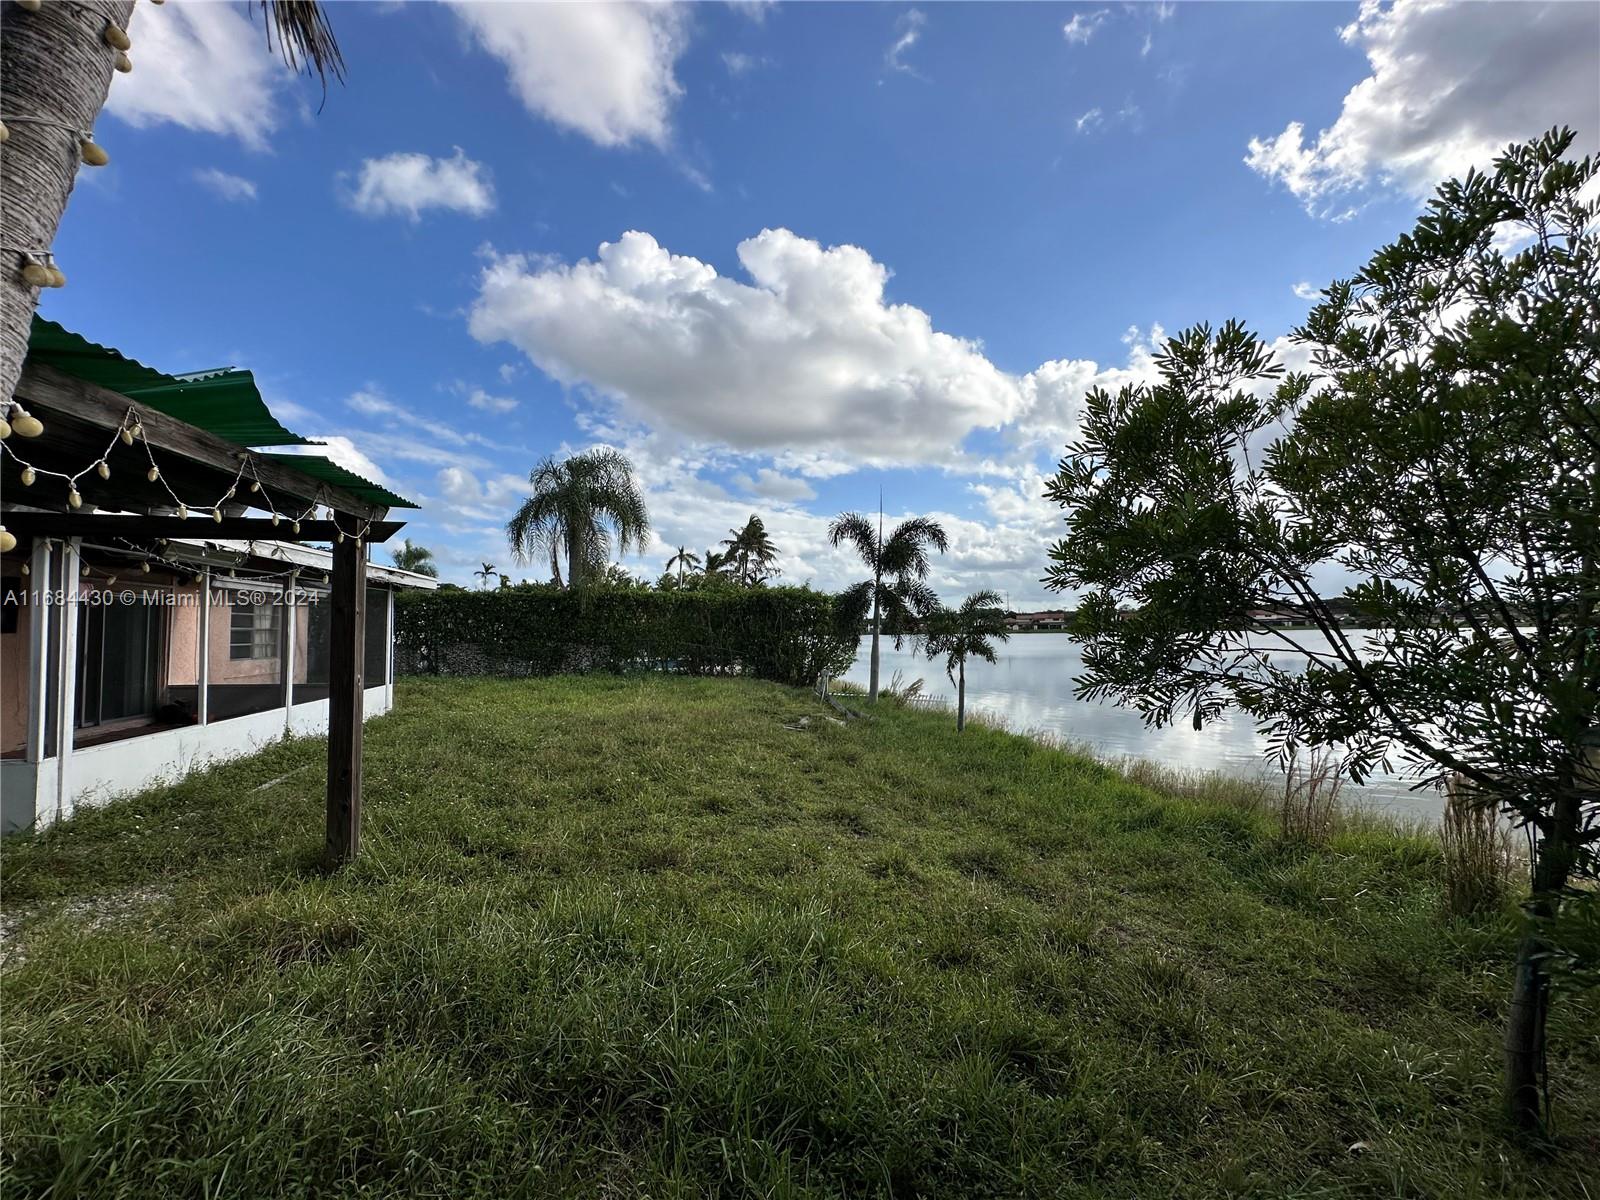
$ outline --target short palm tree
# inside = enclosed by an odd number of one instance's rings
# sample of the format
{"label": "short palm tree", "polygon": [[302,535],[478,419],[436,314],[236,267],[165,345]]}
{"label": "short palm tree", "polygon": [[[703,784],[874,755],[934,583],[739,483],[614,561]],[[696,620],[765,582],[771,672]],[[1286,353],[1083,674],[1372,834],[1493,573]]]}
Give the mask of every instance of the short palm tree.
{"label": "short palm tree", "polygon": [[721,543],[727,550],[726,558],[732,563],[736,577],[747,587],[767,578],[778,555],[778,550],[767,533],[762,519],[756,514],[752,514],[743,529],[729,529],[730,537]]}
{"label": "short palm tree", "polygon": [[437,578],[438,572],[432,551],[427,547],[413,543],[405,537],[392,551],[392,557],[395,568]]}
{"label": "short palm tree", "polygon": [[941,608],[929,616],[924,651],[930,659],[945,658],[947,673],[958,688],[957,729],[963,732],[965,725],[965,662],[970,655],[994,664],[997,658],[991,639],[1006,641],[1009,637],[1001,597],[993,590],[981,590],[968,597],[957,610]]}
{"label": "short palm tree", "polygon": [[497,567],[494,563],[485,561],[479,570],[474,573],[483,588],[487,589],[490,580],[498,575]]}
{"label": "short palm tree", "polygon": [[666,561],[666,571],[671,572],[675,565],[677,569],[677,580],[680,586],[683,582],[685,569],[692,571],[697,570],[702,562],[700,556],[687,550],[686,546],[680,545],[676,549],[676,553]]}
{"label": "short palm tree", "polygon": [[837,600],[841,620],[857,631],[870,610],[871,634],[869,702],[875,702],[879,692],[880,638],[885,618],[898,647],[902,635],[916,618],[932,610],[938,602],[924,582],[930,568],[928,548],[944,553],[949,542],[940,524],[922,516],[901,522],[886,540],[883,534],[883,517],[880,510],[876,525],[867,517],[854,512],[841,514],[829,524],[829,540],[834,547],[849,541],[872,572],[872,578],[844,591]]}
{"label": "short palm tree", "polygon": [[555,584],[562,586],[559,557],[564,551],[567,561],[567,586],[575,590],[603,577],[614,539],[618,550],[643,549],[651,531],[648,514],[629,459],[616,450],[600,447],[560,460],[546,458],[530,472],[531,494],[508,523],[507,532],[514,555],[520,563],[548,553]]}

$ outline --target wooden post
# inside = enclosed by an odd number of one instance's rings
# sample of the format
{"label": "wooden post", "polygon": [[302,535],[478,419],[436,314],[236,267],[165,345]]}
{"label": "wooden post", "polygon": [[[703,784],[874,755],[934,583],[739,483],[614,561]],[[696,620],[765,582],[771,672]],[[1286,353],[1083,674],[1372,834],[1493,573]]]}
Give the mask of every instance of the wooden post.
{"label": "wooden post", "polygon": [[330,595],[326,602],[332,605],[330,622],[328,755],[325,865],[332,870],[354,859],[359,852],[364,702],[364,639],[366,568],[366,546],[350,536],[334,544]]}

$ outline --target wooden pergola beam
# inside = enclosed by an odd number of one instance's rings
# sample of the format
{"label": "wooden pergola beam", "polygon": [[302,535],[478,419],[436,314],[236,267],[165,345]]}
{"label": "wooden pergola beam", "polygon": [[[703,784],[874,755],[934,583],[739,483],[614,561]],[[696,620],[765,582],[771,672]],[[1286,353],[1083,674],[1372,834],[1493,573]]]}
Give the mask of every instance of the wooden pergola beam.
{"label": "wooden pergola beam", "polygon": [[[153,447],[170,451],[194,462],[231,475],[238,471],[243,451],[238,446],[136,400],[37,363],[26,363],[15,393],[37,415],[57,411],[112,432],[120,426],[129,408],[136,409],[147,440]],[[268,491],[309,504],[324,503],[341,512],[368,521],[383,517],[388,509],[369,503],[334,485],[328,484],[260,455],[252,455],[256,474]],[[241,491],[239,502],[249,503],[249,496]]]}
{"label": "wooden pergola beam", "polygon": [[[269,518],[224,516],[220,522],[208,518],[71,512],[57,513],[7,509],[4,518],[7,529],[19,538],[40,537],[125,538],[131,540],[167,539],[280,541],[285,542],[335,542],[342,531],[348,538],[362,527],[348,518],[342,527],[329,520],[303,520],[297,533],[288,521],[275,526]],[[397,521],[373,521],[365,526],[365,542],[383,544],[405,525]]]}

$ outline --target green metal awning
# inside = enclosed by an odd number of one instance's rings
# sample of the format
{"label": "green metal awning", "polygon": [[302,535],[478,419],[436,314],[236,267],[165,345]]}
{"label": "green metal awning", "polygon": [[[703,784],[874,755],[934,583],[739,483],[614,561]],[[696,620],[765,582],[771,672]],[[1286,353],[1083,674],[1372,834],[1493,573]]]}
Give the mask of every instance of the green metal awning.
{"label": "green metal awning", "polygon": [[352,472],[325,457],[305,454],[277,453],[262,456],[326,483],[340,488],[371,504],[392,508],[418,508],[419,506]]}
{"label": "green metal awning", "polygon": [[250,371],[226,369],[173,376],[144,365],[114,349],[94,343],[52,321],[34,315],[27,357],[69,375],[129,397],[242,447],[317,444],[285,428],[273,416],[261,396]]}

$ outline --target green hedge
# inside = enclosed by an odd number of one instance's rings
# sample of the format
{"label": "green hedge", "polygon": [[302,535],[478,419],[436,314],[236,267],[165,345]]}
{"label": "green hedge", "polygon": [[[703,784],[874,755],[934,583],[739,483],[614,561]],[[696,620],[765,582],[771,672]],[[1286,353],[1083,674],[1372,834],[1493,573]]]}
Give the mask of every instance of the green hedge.
{"label": "green hedge", "polygon": [[799,587],[703,591],[591,590],[577,594],[549,588],[512,588],[493,591],[400,592],[396,598],[396,669],[399,674],[489,675],[543,675],[597,671],[663,670],[698,675],[747,675],[799,685],[813,684],[820,672],[841,673],[853,658],[858,638],[836,631],[833,596]]}

